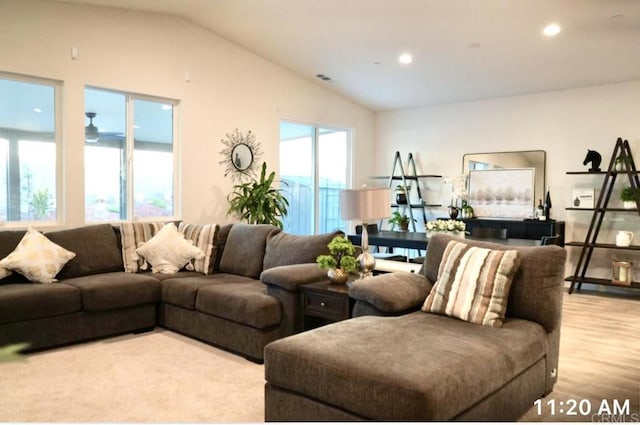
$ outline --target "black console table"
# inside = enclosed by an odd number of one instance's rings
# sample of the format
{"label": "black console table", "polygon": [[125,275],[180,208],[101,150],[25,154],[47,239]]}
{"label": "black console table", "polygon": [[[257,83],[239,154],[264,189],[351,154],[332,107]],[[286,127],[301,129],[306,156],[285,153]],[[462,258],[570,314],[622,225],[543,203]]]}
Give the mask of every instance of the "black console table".
{"label": "black console table", "polygon": [[565,223],[563,221],[549,220],[544,221],[532,220],[518,220],[496,219],[475,219],[463,219],[466,225],[466,230],[471,231],[474,227],[490,228],[507,229],[507,234],[509,238],[526,239],[534,239],[539,240],[544,236],[560,235],[560,245],[564,246]]}

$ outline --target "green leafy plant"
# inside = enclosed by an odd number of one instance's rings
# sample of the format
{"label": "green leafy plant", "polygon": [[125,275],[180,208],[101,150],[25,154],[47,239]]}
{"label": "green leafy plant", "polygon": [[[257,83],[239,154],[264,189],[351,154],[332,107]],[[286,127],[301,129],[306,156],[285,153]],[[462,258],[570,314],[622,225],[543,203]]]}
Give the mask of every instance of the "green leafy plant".
{"label": "green leafy plant", "polygon": [[[392,215],[392,216],[388,221],[388,223],[393,225],[393,224],[397,225],[402,229],[408,229],[409,224],[412,220],[405,214],[403,214],[397,211],[395,211]],[[415,218],[413,221],[416,222]]]}
{"label": "green leafy plant", "polygon": [[283,225],[281,218],[287,216],[289,203],[280,189],[271,188],[275,179],[275,172],[271,172],[267,177],[267,163],[263,162],[259,179],[252,178],[252,181],[247,182],[234,185],[232,191],[228,196],[228,200],[230,205],[226,215],[235,214],[242,220],[246,220],[250,224],[271,224],[282,229]]}
{"label": "green leafy plant", "polygon": [[47,212],[53,205],[50,199],[51,197],[49,193],[47,188],[41,189],[32,194],[29,205],[33,213],[34,218],[38,220],[42,219],[46,216]]}
{"label": "green leafy plant", "polygon": [[23,356],[19,353],[23,350],[27,348],[30,344],[24,343],[20,343],[18,344],[14,344],[6,346],[0,347],[0,363],[5,362],[14,361],[23,359]]}
{"label": "green leafy plant", "polygon": [[635,189],[629,186],[626,187],[622,189],[620,197],[623,202],[633,201],[640,200],[640,189]]}
{"label": "green leafy plant", "polygon": [[395,191],[398,193],[407,193],[410,191],[411,187],[411,185],[401,185],[401,184],[396,186]]}
{"label": "green leafy plant", "polygon": [[322,269],[341,268],[347,272],[351,272],[357,270],[357,262],[354,256],[355,248],[351,242],[345,236],[335,236],[332,240],[327,246],[328,246],[330,254],[321,255],[317,257],[316,261]]}

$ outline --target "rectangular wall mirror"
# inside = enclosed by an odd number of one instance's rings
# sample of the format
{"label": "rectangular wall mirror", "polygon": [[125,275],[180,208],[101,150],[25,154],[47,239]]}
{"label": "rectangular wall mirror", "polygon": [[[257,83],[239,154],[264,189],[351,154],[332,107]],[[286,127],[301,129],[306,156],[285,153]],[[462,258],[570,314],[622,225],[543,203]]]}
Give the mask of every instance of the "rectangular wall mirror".
{"label": "rectangular wall mirror", "polygon": [[[472,153],[463,155],[463,173],[468,175],[472,172],[486,170],[522,170],[529,169],[533,170],[533,188],[534,192],[531,204],[531,213],[533,208],[537,203],[539,199],[543,199],[545,194],[545,178],[546,152],[542,150],[536,150],[532,151],[493,152],[485,153]],[[530,214],[525,215],[521,212],[511,218],[524,218]]]}

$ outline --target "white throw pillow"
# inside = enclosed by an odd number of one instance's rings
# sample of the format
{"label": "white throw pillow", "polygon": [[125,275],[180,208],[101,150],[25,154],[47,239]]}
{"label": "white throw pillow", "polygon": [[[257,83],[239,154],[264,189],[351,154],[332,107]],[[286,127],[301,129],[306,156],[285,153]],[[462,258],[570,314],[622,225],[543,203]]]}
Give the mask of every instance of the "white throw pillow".
{"label": "white throw pillow", "polygon": [[0,267],[0,280],[6,277],[7,277],[12,274],[12,272],[6,268]]}
{"label": "white throw pillow", "polygon": [[204,255],[203,251],[185,240],[184,235],[178,231],[174,223],[168,223],[148,241],[135,251],[137,254],[145,258],[148,263],[152,265],[152,273],[173,274],[177,272],[193,259],[202,259]]}
{"label": "white throw pillow", "polygon": [[25,234],[14,251],[0,261],[0,267],[17,272],[21,274],[34,283],[51,283],[56,281],[55,277],[65,264],[76,256],[76,254],[52,242],[39,232],[34,229],[30,228]]}

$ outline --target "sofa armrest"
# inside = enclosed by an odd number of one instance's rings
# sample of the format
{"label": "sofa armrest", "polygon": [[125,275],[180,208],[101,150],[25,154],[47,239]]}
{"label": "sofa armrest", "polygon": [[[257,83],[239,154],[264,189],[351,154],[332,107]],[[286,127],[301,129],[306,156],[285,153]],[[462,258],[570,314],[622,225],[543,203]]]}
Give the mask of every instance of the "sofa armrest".
{"label": "sofa armrest", "polygon": [[322,269],[315,263],[307,263],[303,264],[298,264],[274,267],[263,271],[260,276],[260,280],[267,285],[274,285],[289,291],[297,291],[298,285],[319,281],[327,278],[327,270]]}
{"label": "sofa armrest", "polygon": [[405,272],[395,272],[375,276],[355,281],[351,285],[349,289],[349,295],[357,301],[362,301],[371,305],[381,312],[385,314],[403,312],[418,307],[424,302],[433,284],[427,278],[420,274]]}

